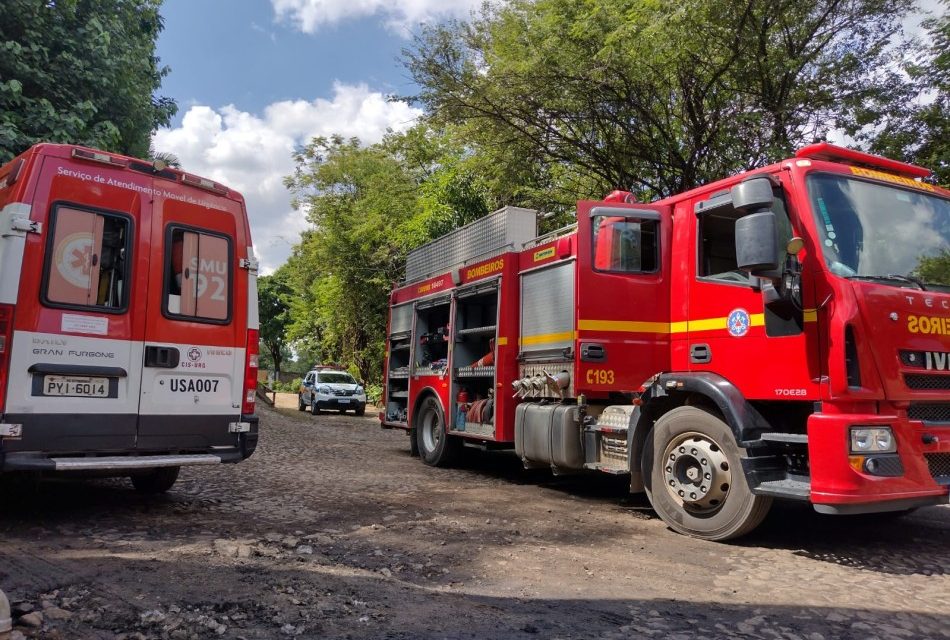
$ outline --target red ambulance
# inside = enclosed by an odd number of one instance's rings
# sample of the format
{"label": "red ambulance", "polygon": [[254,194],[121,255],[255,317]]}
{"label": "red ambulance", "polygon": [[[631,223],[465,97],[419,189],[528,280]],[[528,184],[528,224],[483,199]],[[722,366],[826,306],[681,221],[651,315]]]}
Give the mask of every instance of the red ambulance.
{"label": "red ambulance", "polygon": [[259,435],[255,406],[258,333],[256,271],[243,196],[220,184],[164,165],[71,145],[38,144],[0,168],[0,471],[83,472],[131,477],[135,487],[144,492],[163,492],[172,486],[182,465],[238,462],[252,455]]}

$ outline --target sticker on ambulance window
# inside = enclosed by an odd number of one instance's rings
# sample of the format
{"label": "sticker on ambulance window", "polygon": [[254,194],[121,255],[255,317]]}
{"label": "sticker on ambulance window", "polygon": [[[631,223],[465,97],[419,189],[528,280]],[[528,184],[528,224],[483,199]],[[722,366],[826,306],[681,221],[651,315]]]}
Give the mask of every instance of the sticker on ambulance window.
{"label": "sticker on ambulance window", "polygon": [[51,305],[90,307],[115,311],[125,306],[125,284],[129,257],[127,243],[129,221],[121,216],[103,214],[59,205],[54,212],[54,226],[47,255],[45,268],[47,277],[43,301]]}
{"label": "sticker on ambulance window", "polygon": [[220,236],[184,229],[174,229],[171,234],[171,244],[166,271],[166,284],[167,288],[166,309],[171,314],[197,320],[226,321],[230,315],[230,285],[231,279],[230,244],[228,239]]}

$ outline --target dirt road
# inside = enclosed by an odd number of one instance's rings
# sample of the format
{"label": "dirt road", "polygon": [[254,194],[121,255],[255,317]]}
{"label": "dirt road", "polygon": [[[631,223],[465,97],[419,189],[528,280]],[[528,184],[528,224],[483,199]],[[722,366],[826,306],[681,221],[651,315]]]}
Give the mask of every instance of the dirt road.
{"label": "dirt road", "polygon": [[127,480],[25,482],[2,480],[0,494],[0,585],[17,608],[17,634],[46,638],[507,638],[780,638],[812,640],[846,638],[950,638],[950,506],[934,507],[886,524],[821,517],[804,508],[778,509],[755,534],[731,545],[697,541],[669,532],[640,498],[626,496],[624,483],[607,478],[558,477],[524,470],[511,453],[471,451],[460,469],[430,469],[408,455],[408,438],[400,432],[381,431],[375,419],[333,415],[317,416],[263,407],[261,446],[251,459],[237,466],[187,468],[168,495],[146,499],[133,492]]}

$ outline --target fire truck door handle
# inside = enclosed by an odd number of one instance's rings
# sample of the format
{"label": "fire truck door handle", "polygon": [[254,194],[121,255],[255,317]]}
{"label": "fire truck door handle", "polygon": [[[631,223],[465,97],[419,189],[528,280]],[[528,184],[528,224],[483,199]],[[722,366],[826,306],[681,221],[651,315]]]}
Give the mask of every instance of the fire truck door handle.
{"label": "fire truck door handle", "polygon": [[705,364],[711,362],[711,350],[708,344],[697,344],[691,345],[690,352],[690,359],[692,363],[701,364]]}
{"label": "fire truck door handle", "polygon": [[173,368],[177,367],[180,359],[180,353],[178,349],[173,347],[146,346],[145,351],[145,367],[168,368]]}
{"label": "fire truck door handle", "polygon": [[606,351],[603,345],[588,343],[581,343],[581,360],[587,362],[598,362],[606,360]]}

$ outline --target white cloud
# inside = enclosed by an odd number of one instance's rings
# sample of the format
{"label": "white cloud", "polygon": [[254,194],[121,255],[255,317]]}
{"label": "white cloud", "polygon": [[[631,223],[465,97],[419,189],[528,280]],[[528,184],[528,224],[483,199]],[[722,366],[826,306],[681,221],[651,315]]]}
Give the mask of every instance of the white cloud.
{"label": "white cloud", "polygon": [[401,103],[387,102],[383,94],[372,91],[365,85],[344,85],[334,84],[332,99],[284,101],[270,104],[261,116],[242,111],[232,105],[217,109],[202,105],[190,106],[178,128],[157,130],[153,139],[155,150],[176,154],[186,171],[218,181],[240,192],[246,199],[255,247],[265,273],[270,272],[284,262],[307,224],[304,214],[293,210],[290,205],[290,194],[282,183],[283,177],[292,173],[294,166],[291,156],[293,149],[315,137],[335,134],[358,137],[365,144],[377,143],[389,128],[399,131],[409,128],[422,112]]}
{"label": "white cloud", "polygon": [[453,17],[466,17],[472,10],[481,6],[483,0],[271,0],[278,20],[290,19],[302,32],[314,33],[322,26],[337,23],[348,19],[361,18],[378,15],[384,17],[388,27],[405,36],[411,28],[420,23],[436,21]]}

